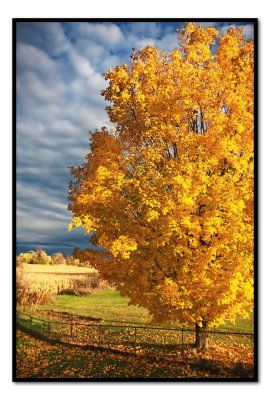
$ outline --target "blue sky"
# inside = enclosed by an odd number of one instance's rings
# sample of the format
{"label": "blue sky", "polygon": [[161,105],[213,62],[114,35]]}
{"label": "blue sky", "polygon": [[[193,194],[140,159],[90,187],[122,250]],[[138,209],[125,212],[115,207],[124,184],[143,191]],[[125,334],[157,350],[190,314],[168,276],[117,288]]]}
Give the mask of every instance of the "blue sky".
{"label": "blue sky", "polygon": [[[102,74],[111,67],[128,62],[133,48],[140,49],[149,44],[157,46],[163,50],[170,51],[177,46],[177,34],[176,29],[182,27],[183,23],[167,22],[115,22],[111,23],[77,22],[17,22],[16,53],[16,81],[17,93],[16,97],[17,111],[16,119],[17,145],[17,253],[40,247],[44,248],[49,254],[58,251],[71,254],[75,245],[84,248],[89,245],[88,238],[81,229],[68,232],[67,227],[71,218],[71,213],[67,211],[67,193],[70,177],[68,166],[83,164],[85,155],[89,152],[89,131],[109,124],[105,109],[106,104],[99,92],[107,86]],[[223,35],[230,26],[237,26],[232,22],[203,24],[219,27]],[[253,24],[241,22],[247,39],[253,38]]]}

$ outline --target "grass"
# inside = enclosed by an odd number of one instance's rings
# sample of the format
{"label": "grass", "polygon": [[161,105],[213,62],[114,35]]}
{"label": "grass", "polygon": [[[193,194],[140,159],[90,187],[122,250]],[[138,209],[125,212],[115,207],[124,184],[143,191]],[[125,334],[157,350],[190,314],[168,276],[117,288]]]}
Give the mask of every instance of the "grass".
{"label": "grass", "polygon": [[241,317],[237,317],[235,323],[230,322],[228,321],[217,328],[219,330],[223,330],[229,332],[237,331],[238,332],[248,333],[253,333],[254,331],[254,319],[253,312],[248,319],[244,319]]}
{"label": "grass", "polygon": [[[106,323],[115,322],[127,324],[147,324],[151,321],[151,317],[146,309],[142,307],[132,305],[128,305],[129,299],[128,297],[123,297],[117,290],[107,290],[84,296],[63,295],[57,296],[54,303],[34,307],[36,311],[41,310],[52,310],[60,312],[65,312],[101,319]],[[253,332],[253,315],[251,315],[249,320],[238,317],[235,324],[228,322],[217,328],[213,328],[213,330],[236,331],[245,333],[248,332]]]}
{"label": "grass", "polygon": [[107,290],[84,296],[61,295],[57,296],[54,303],[36,307],[36,310],[49,310],[53,309],[54,311],[71,313],[101,319],[107,322],[112,322],[146,324],[150,322],[151,318],[147,310],[142,307],[132,305],[128,305],[129,299],[128,297],[123,297],[117,290]]}

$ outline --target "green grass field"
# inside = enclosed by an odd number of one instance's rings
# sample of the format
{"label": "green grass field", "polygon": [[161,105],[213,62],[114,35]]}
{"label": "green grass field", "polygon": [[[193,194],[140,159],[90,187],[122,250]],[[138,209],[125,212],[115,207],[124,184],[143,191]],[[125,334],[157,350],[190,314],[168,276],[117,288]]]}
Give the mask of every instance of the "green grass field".
{"label": "green grass field", "polygon": [[84,296],[62,295],[57,296],[54,302],[50,304],[35,307],[35,310],[52,310],[60,312],[67,312],[72,314],[76,314],[89,317],[101,319],[107,322],[117,322],[137,324],[146,324],[150,322],[151,318],[147,310],[141,307],[132,305],[128,305],[129,300],[128,297],[123,297],[117,290],[106,290]]}
{"label": "green grass field", "polygon": [[[66,312],[94,318],[98,318],[108,323],[112,322],[138,324],[147,324],[151,321],[151,317],[146,309],[142,307],[132,305],[128,305],[129,300],[128,297],[123,297],[117,290],[107,290],[84,296],[64,295],[56,296],[55,301],[52,303],[35,307],[35,311],[42,310],[52,310],[60,312]],[[237,318],[235,324],[229,322],[217,328],[227,331],[253,332],[253,316],[251,315],[249,319]]]}

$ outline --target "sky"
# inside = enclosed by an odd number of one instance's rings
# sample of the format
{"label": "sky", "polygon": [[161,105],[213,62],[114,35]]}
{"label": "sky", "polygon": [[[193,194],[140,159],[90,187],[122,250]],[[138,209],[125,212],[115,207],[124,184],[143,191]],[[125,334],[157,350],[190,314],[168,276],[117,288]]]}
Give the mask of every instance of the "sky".
{"label": "sky", "polygon": [[[67,228],[72,216],[67,209],[68,184],[71,178],[68,167],[82,164],[86,155],[89,151],[89,131],[104,126],[112,127],[105,110],[106,104],[100,92],[107,87],[103,75],[109,68],[129,62],[133,47],[138,50],[148,45],[154,45],[163,50],[170,51],[177,46],[177,28],[183,27],[183,22],[65,22],[60,20],[56,22],[17,22],[16,27],[16,189],[17,254],[41,247],[49,254],[60,251],[66,254],[72,254],[74,247],[84,248],[89,246],[89,236],[80,228],[68,232]],[[223,35],[230,27],[242,25],[247,40],[253,37],[253,24],[246,22],[237,23],[224,21],[201,24],[218,27]]]}

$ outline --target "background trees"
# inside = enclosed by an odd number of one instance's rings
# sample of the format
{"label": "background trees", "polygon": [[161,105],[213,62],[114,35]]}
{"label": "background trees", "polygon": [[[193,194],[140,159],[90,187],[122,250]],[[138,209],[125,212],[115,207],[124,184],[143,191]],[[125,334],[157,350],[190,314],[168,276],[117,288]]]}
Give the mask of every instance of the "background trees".
{"label": "background trees", "polygon": [[151,46],[132,54],[130,65],[118,66],[104,75],[109,82],[108,87],[102,94],[111,104],[106,108],[110,119],[116,126],[111,132],[104,128],[92,134],[86,164],[71,169],[74,180],[70,185],[69,208],[74,214],[70,227],[83,226],[87,232],[94,232],[91,242],[104,248],[104,253],[78,252],[83,259],[95,260],[103,277],[114,281],[121,293],[130,297],[132,303],[146,306],[157,321],[179,320],[183,322],[197,324],[197,347],[205,347],[207,342],[200,343],[199,328],[222,322],[225,318],[232,319],[240,312],[243,316],[253,305],[253,59],[253,41],[245,42],[240,29],[231,29],[222,38],[216,29],[199,27],[190,22],[179,34],[179,48],[169,54]]}
{"label": "background trees", "polygon": [[70,256],[67,255],[65,259],[64,255],[60,252],[55,253],[51,256],[46,253],[46,251],[41,248],[40,248],[35,251],[31,250],[26,253],[22,253],[18,256],[16,258],[18,264],[26,263],[31,264],[44,264],[42,265],[49,264],[47,265],[52,264],[52,265],[59,264],[78,265],[80,264],[79,260],[75,259],[74,257]]}
{"label": "background trees", "polygon": [[66,264],[66,260],[62,253],[58,252],[53,254],[51,260],[51,264]]}

